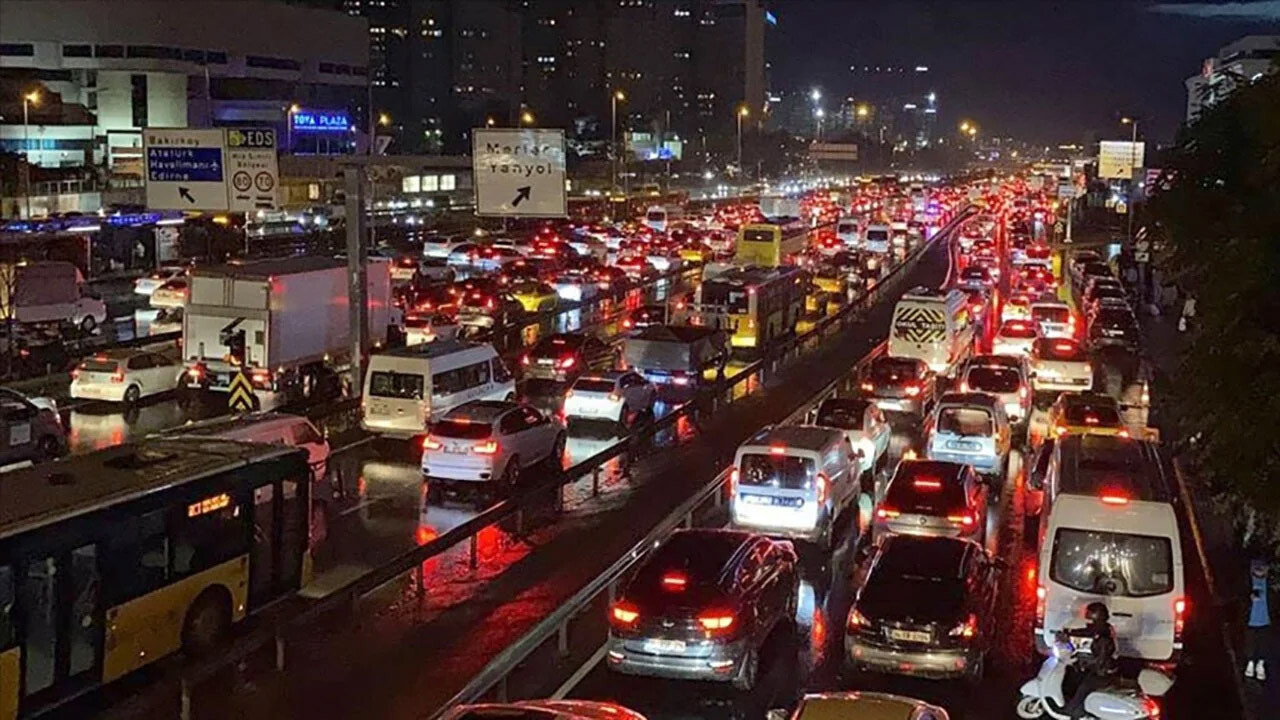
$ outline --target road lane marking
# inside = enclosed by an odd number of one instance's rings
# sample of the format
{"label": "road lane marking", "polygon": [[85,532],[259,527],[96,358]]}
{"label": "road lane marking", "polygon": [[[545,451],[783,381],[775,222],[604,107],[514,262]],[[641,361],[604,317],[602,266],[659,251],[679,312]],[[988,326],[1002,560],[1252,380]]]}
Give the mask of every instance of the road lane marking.
{"label": "road lane marking", "polygon": [[585,678],[604,657],[608,648],[607,640],[561,685],[551,694],[550,699],[555,700],[562,700]]}

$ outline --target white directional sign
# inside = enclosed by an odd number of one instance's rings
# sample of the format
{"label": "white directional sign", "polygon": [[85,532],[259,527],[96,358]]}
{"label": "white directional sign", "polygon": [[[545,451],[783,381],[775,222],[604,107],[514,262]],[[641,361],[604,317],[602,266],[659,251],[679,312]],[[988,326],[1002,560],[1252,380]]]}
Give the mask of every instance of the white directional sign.
{"label": "white directional sign", "polygon": [[476,213],[483,216],[533,217],[565,217],[567,213],[564,131],[559,129],[506,129],[478,128],[473,130],[473,175],[476,197]]}
{"label": "white directional sign", "polygon": [[145,128],[143,138],[147,206],[151,209],[203,210],[228,210],[228,197],[226,179],[225,135],[223,129],[173,129]]}
{"label": "white directional sign", "polygon": [[231,128],[226,130],[227,184],[228,208],[235,212],[250,212],[262,209],[274,209],[276,205],[276,187],[278,183],[278,169],[275,132],[273,128]]}
{"label": "white directional sign", "polygon": [[1099,148],[1098,177],[1106,179],[1128,179],[1132,177],[1132,168],[1143,168],[1145,143],[1141,142],[1115,141],[1100,141]]}

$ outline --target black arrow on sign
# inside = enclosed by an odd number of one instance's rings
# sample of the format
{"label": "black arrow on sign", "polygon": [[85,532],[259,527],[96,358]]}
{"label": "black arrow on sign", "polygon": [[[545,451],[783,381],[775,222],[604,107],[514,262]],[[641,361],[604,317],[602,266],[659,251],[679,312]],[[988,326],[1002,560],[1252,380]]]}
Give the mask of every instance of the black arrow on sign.
{"label": "black arrow on sign", "polygon": [[196,202],[195,199],[191,194],[189,189],[184,187],[179,186],[178,189],[179,195],[184,199],[193,204]]}
{"label": "black arrow on sign", "polygon": [[517,189],[517,194],[512,204],[514,208],[519,205],[522,201],[530,198],[531,190],[531,186],[524,186]]}

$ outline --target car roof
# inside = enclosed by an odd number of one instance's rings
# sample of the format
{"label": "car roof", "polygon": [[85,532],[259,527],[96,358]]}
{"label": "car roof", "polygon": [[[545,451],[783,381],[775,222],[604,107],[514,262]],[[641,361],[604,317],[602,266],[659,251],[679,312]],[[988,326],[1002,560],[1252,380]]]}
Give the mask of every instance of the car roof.
{"label": "car roof", "polygon": [[1006,354],[984,354],[972,357],[969,362],[970,367],[982,367],[986,366],[1007,367],[1015,369],[1019,369],[1023,366],[1024,360],[1021,356],[1010,355]]}
{"label": "car roof", "polygon": [[[922,701],[886,693],[860,692],[837,692],[806,695],[803,699],[795,720],[911,720],[918,710],[932,707]],[[940,714],[936,713],[936,720],[946,720],[947,716],[943,710]]]}
{"label": "car roof", "polygon": [[488,400],[471,401],[455,407],[446,413],[443,419],[452,420],[463,418],[478,422],[490,422],[511,410],[521,407],[520,403],[510,401]]}
{"label": "car roof", "polygon": [[625,375],[634,374],[632,371],[622,370],[609,370],[611,371],[599,372],[581,376],[575,380],[574,385],[576,388],[577,383],[583,381],[611,381],[616,382]]}
{"label": "car roof", "polygon": [[949,392],[942,395],[938,402],[939,407],[944,405],[961,406],[978,406],[986,408],[993,408],[1002,403],[997,398],[989,393],[975,392]]}
{"label": "car roof", "polygon": [[782,445],[788,449],[818,451],[825,449],[831,442],[838,441],[844,437],[842,430],[812,425],[776,425],[763,428],[743,443],[740,449]]}
{"label": "car roof", "polygon": [[1059,464],[1057,493],[1097,496],[1108,490],[1124,490],[1135,500],[1171,502],[1172,494],[1156,447],[1147,441],[1116,436],[1086,434],[1066,436],[1058,440],[1055,449]]}
{"label": "car roof", "polygon": [[891,554],[895,563],[907,562],[923,571],[946,572],[954,572],[955,579],[961,577],[961,564],[966,552],[978,544],[971,540],[959,538],[937,537],[903,534],[893,534],[883,539],[877,554],[877,559],[882,560]]}

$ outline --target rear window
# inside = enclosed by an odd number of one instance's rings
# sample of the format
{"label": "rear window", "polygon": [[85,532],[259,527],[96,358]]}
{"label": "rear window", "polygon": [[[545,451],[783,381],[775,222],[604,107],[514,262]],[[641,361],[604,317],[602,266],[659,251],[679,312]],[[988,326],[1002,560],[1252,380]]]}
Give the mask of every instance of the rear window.
{"label": "rear window", "polygon": [[1108,427],[1113,427],[1121,424],[1121,419],[1115,407],[1107,404],[1077,404],[1073,403],[1066,406],[1064,410],[1064,417],[1068,424],[1075,425],[1098,425]]}
{"label": "rear window", "polygon": [[486,423],[452,419],[445,419],[431,425],[431,435],[444,438],[474,440],[488,438],[492,433],[492,426]]}
{"label": "rear window", "polygon": [[964,508],[966,504],[963,484],[941,473],[924,471],[915,471],[900,474],[894,478],[886,494],[885,502],[893,509],[903,513],[914,513],[934,515],[942,515]]}
{"label": "rear window", "polygon": [[940,432],[964,436],[991,436],[994,432],[994,423],[990,411],[984,408],[952,406],[943,408],[939,413],[938,428]]}
{"label": "rear window", "polygon": [[869,373],[871,378],[878,383],[898,383],[916,379],[918,364],[911,360],[903,360],[892,359],[873,363]]}
{"label": "rear window", "polygon": [[841,399],[839,400],[828,400],[820,406],[816,421],[817,425],[846,429],[861,429],[865,411],[869,403],[867,401],[852,399]]}
{"label": "rear window", "polygon": [[880,229],[882,230],[868,230],[866,234],[866,240],[874,242],[881,242],[889,240],[889,231]]}
{"label": "rear window", "polygon": [[1005,393],[1016,392],[1021,384],[1021,378],[1019,372],[1007,368],[978,367],[970,369],[966,377],[966,381],[971,388],[980,391],[995,393]]}
{"label": "rear window", "polygon": [[754,454],[746,454],[741,457],[740,466],[739,485],[746,487],[767,487],[794,490],[813,490],[814,464],[813,459],[777,454],[762,455]]}
{"label": "rear window", "polygon": [[1066,307],[1050,306],[1032,307],[1031,313],[1034,320],[1042,322],[1064,323],[1069,322],[1070,314],[1070,310]]}
{"label": "rear window", "polygon": [[1036,332],[1034,326],[1028,323],[1015,323],[1011,322],[1004,325],[1000,329],[999,334],[1004,337],[1019,339],[1030,339],[1036,337]]}
{"label": "rear window", "polygon": [[571,387],[575,391],[606,393],[614,392],[615,384],[614,380],[601,379],[580,379]]}
{"label": "rear window", "polygon": [[80,365],[81,370],[87,372],[110,373],[115,373],[119,367],[117,361],[91,359],[83,361]]}
{"label": "rear window", "polygon": [[558,354],[577,351],[584,343],[584,338],[579,336],[552,336],[542,340],[533,348],[533,352],[537,354]]}
{"label": "rear window", "polygon": [[400,373],[392,371],[373,371],[370,375],[370,395],[376,397],[422,400],[424,396],[425,381],[424,376],[417,374]]}
{"label": "rear window", "polygon": [[1118,309],[1110,309],[1100,310],[1095,317],[1094,322],[1094,326],[1104,326],[1110,328],[1126,328],[1134,324],[1134,320],[1132,315],[1128,309],[1116,308]]}
{"label": "rear window", "polygon": [[1035,343],[1034,351],[1037,356],[1043,359],[1054,361],[1081,361],[1085,360],[1084,354],[1078,343],[1064,340],[1041,339]]}
{"label": "rear window", "polygon": [[1050,571],[1052,580],[1080,592],[1123,597],[1139,597],[1165,594],[1173,590],[1173,561],[1170,538],[1069,528],[1059,528],[1055,534]]}

